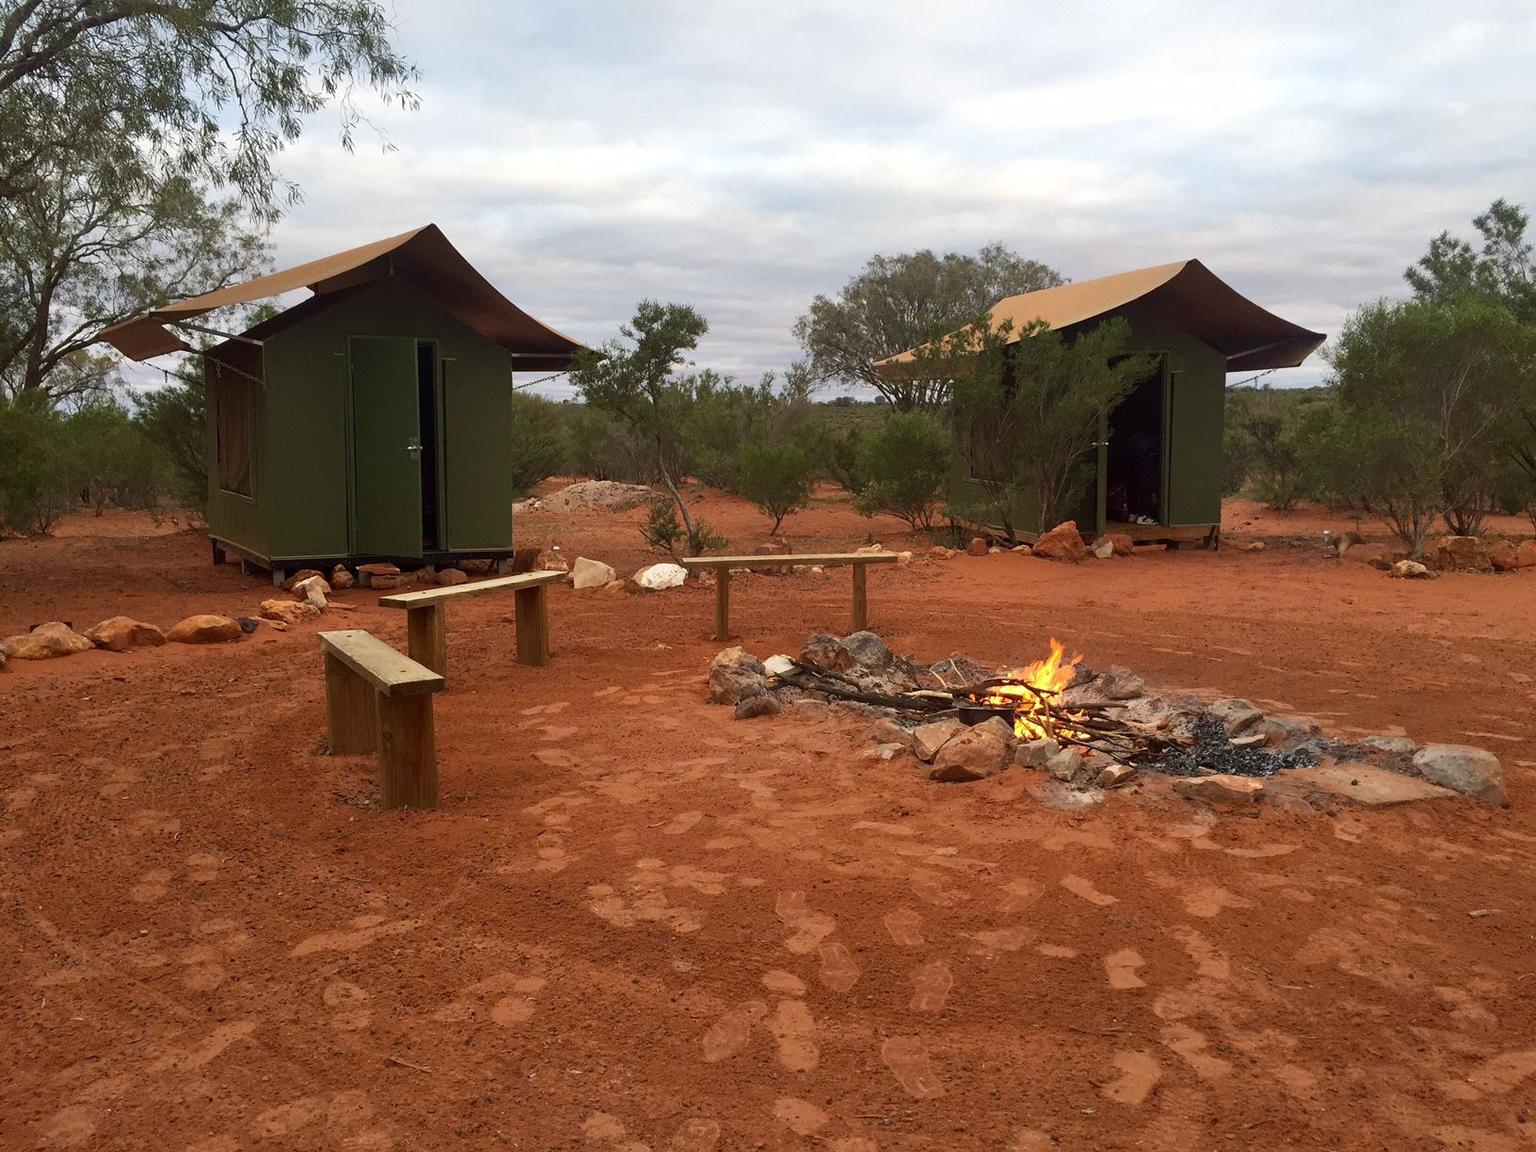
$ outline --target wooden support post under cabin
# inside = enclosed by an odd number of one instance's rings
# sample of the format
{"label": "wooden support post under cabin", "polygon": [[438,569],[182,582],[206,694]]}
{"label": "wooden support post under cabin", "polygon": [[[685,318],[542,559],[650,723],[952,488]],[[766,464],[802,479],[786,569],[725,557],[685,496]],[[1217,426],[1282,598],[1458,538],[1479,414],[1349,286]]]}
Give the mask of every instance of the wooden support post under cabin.
{"label": "wooden support post under cabin", "polygon": [[328,649],[324,656],[329,753],[333,755],[357,755],[374,752],[378,744],[378,721],[375,689],[365,680],[356,674]]}
{"label": "wooden support post under cabin", "polygon": [[380,804],[386,808],[435,808],[438,803],[437,768],[431,694],[441,691],[446,681],[440,674],[400,653],[362,629],[320,633],[325,662],[329,738],[333,755],[378,751]]}
{"label": "wooden support post under cabin", "polygon": [[852,568],[852,632],[859,632],[867,629],[867,600],[866,565],[854,564]]}
{"label": "wooden support post under cabin", "polygon": [[548,665],[550,656],[547,585],[566,578],[566,573],[555,571],[539,571],[517,575],[379,597],[379,606],[406,609],[409,652],[412,658],[442,675],[447,672],[446,627],[446,601],[508,589],[515,592],[516,657],[519,662],[536,666]]}
{"label": "wooden support post under cabin", "polygon": [[716,572],[715,640],[726,641],[729,637],[730,592],[731,576],[728,568],[718,568]]}
{"label": "wooden support post under cabin", "polygon": [[410,608],[407,612],[407,649],[412,659],[442,675],[446,675],[447,667],[446,638],[446,607],[440,603],[431,603]]}
{"label": "wooden support post under cabin", "polygon": [[531,666],[546,666],[550,661],[547,583],[516,589],[514,600],[517,662]]}

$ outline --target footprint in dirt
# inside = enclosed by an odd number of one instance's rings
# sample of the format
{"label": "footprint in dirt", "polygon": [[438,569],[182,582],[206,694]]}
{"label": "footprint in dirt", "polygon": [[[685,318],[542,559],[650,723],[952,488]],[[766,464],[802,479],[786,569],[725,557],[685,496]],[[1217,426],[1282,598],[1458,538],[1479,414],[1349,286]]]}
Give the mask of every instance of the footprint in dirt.
{"label": "footprint in dirt", "polygon": [[1162,1073],[1160,1065],[1150,1053],[1142,1050],[1116,1052],[1112,1059],[1119,1074],[1117,1078],[1102,1085],[1099,1090],[1109,1100],[1130,1106],[1138,1106],[1145,1102],[1161,1078]]}
{"label": "footprint in dirt", "polygon": [[822,946],[819,951],[821,962],[819,977],[823,985],[833,991],[844,992],[849,991],[858,981],[861,971],[848,949],[842,943],[830,943]]}
{"label": "footprint in dirt", "polygon": [[170,869],[153,869],[140,876],[139,880],[129,891],[130,898],[136,903],[145,904],[156,902],[165,896],[168,890],[168,886],[173,874]]}
{"label": "footprint in dirt", "polygon": [[1116,897],[1099,891],[1090,880],[1076,875],[1068,875],[1060,880],[1061,887],[1087,901],[1097,906],[1108,906],[1118,902]]}
{"label": "footprint in dirt", "polygon": [[779,1063],[789,1071],[806,1072],[813,1070],[819,1062],[819,1050],[815,1042],[816,1026],[809,1010],[803,1001],[796,999],[786,999],[779,1002],[773,1016],[766,1021],[766,1026],[777,1042]]}
{"label": "footprint in dirt", "polygon": [[922,934],[922,916],[911,908],[899,908],[887,914],[884,918],[885,925],[894,943],[901,947],[916,947],[926,943]]}
{"label": "footprint in dirt", "polygon": [[954,982],[950,966],[943,960],[937,960],[922,965],[913,970],[909,978],[914,990],[909,1006],[912,1010],[920,1012],[942,1012]]}
{"label": "footprint in dirt", "polygon": [[333,980],[323,990],[322,997],[325,1004],[332,1010],[329,1020],[332,1027],[339,1031],[360,1031],[369,1027],[372,1020],[371,1011],[368,1006],[369,994],[359,985],[343,980]]}
{"label": "footprint in dirt", "polygon": [[922,1099],[935,1098],[944,1095],[944,1088],[933,1069],[926,1045],[918,1037],[890,1037],[881,1046],[881,1059],[893,1074],[904,1091],[915,1098]]}
{"label": "footprint in dirt", "polygon": [[715,1021],[702,1037],[703,1059],[708,1063],[717,1063],[733,1056],[745,1049],[750,1040],[753,1025],[767,1014],[767,1006],[763,1001],[750,1000],[728,1011]]}
{"label": "footprint in dirt", "polygon": [[837,929],[836,920],[829,915],[812,911],[806,904],[804,892],[798,891],[787,891],[779,894],[775,904],[775,913],[784,925],[792,930],[792,934],[785,940],[785,947],[795,954],[806,954],[816,950],[821,943]]}
{"label": "footprint in dirt", "polygon": [[1146,964],[1141,954],[1133,949],[1127,948],[1116,951],[1105,958],[1104,962],[1110,987],[1117,990],[1128,990],[1147,986],[1136,972]]}
{"label": "footprint in dirt", "polygon": [[804,1137],[810,1137],[826,1126],[830,1119],[827,1113],[813,1103],[799,1098],[783,1097],[774,1102],[773,1115],[787,1126],[797,1135]]}

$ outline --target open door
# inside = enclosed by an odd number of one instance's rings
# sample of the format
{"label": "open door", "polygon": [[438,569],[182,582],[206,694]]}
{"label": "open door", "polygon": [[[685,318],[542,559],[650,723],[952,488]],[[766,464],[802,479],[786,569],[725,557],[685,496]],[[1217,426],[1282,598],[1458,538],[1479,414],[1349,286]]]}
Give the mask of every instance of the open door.
{"label": "open door", "polygon": [[350,402],[352,429],[352,548],[354,553],[405,558],[420,557],[423,543],[421,440],[419,416],[418,352],[416,339],[387,337],[354,337],[349,340]]}
{"label": "open door", "polygon": [[1165,406],[1167,357],[1159,356],[1154,367],[1110,414],[1108,421],[1108,440],[1103,472],[1105,491],[1105,518],[1114,524],[1147,526],[1168,523],[1165,495]]}

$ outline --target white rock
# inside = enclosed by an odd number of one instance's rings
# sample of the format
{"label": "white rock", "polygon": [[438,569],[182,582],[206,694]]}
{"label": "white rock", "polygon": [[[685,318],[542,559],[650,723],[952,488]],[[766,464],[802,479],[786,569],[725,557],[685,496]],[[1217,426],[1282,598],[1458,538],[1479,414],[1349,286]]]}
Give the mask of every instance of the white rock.
{"label": "white rock", "polygon": [[577,590],[603,586],[617,579],[615,570],[609,564],[579,556],[570,570],[570,577],[573,588]]}
{"label": "white rock", "polygon": [[682,566],[668,561],[649,565],[635,572],[632,579],[640,587],[652,590],[661,590],[679,587],[686,583],[687,573]]}
{"label": "white rock", "polygon": [[766,674],[770,676],[782,676],[794,672],[797,666],[795,662],[786,655],[773,655],[763,662]]}
{"label": "white rock", "polygon": [[1498,805],[1508,805],[1499,759],[1485,750],[1470,746],[1443,744],[1427,744],[1413,756],[1412,765],[1425,779],[1444,787]]}

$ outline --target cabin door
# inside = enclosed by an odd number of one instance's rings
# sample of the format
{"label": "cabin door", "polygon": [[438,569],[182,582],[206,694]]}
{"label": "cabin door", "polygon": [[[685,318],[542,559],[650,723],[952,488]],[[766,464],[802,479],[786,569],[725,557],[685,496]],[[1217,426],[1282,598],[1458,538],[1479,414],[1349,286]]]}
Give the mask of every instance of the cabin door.
{"label": "cabin door", "polygon": [[349,342],[352,455],[351,494],[353,553],[411,559],[421,555],[423,539],[422,445],[419,408],[417,341],[413,338],[353,337]]}

